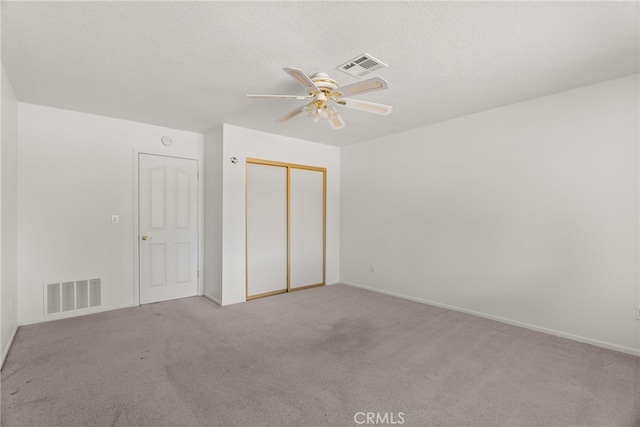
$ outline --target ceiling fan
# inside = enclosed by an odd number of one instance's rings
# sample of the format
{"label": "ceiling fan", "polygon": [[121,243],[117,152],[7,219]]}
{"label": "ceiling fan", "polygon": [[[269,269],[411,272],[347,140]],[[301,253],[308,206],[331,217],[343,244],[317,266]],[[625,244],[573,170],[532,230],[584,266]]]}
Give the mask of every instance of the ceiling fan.
{"label": "ceiling fan", "polygon": [[387,82],[383,78],[377,77],[339,87],[336,81],[326,73],[318,72],[309,77],[301,69],[284,67],[284,71],[304,87],[307,93],[306,95],[258,95],[250,94],[246,96],[252,98],[293,99],[302,100],[312,98],[311,102],[292,111],[276,121],[285,122],[305,111],[313,121],[328,121],[334,130],[342,128],[346,125],[334,106],[337,105],[362,111],[383,115],[388,115],[393,110],[391,106],[353,99],[344,97],[358,95],[388,88]]}

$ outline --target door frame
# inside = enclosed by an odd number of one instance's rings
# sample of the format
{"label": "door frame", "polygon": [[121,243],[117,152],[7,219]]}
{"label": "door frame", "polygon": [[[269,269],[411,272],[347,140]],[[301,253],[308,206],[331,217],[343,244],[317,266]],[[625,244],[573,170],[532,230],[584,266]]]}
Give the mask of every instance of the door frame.
{"label": "door frame", "polygon": [[202,225],[204,202],[204,187],[199,176],[202,162],[195,154],[175,152],[167,152],[161,150],[134,148],[133,153],[133,237],[132,235],[134,272],[133,283],[133,306],[140,306],[140,262],[139,239],[140,232],[139,225],[139,158],[141,154],[151,155],[189,160],[195,160],[197,164],[198,177],[197,180],[198,226],[197,241],[196,245],[198,252],[197,260],[198,278],[197,295],[202,296],[204,292],[204,273],[203,269],[204,263],[203,255],[204,255],[203,245],[204,241],[203,234],[204,228]]}
{"label": "door frame", "polygon": [[[326,285],[326,215],[327,169],[323,167],[312,166],[260,159],[247,157],[245,161],[245,243],[244,247],[245,253],[245,300],[247,301],[278,294],[292,292]],[[248,288],[249,283],[248,264],[248,164],[254,164],[287,168],[286,180],[287,218],[287,278],[286,289],[250,296]],[[291,191],[290,187],[291,169],[295,169],[308,170],[322,173],[323,178],[322,185],[322,246],[323,244],[322,253],[323,257],[322,264],[322,283],[315,284],[294,288],[290,288],[290,220],[291,208],[290,195]]]}

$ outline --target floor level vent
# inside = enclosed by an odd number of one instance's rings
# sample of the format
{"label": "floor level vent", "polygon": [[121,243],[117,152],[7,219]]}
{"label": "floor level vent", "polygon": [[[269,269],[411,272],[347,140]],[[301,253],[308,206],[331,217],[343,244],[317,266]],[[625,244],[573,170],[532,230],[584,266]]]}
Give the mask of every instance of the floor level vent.
{"label": "floor level vent", "polygon": [[101,279],[100,278],[90,279],[45,284],[44,288],[45,298],[45,305],[44,310],[46,315],[61,313],[86,309],[101,306]]}

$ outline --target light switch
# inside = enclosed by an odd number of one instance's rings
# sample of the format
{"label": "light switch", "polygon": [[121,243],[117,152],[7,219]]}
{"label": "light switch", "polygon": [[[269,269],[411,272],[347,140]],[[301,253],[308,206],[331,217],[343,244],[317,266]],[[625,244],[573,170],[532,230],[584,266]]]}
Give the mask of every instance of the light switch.
{"label": "light switch", "polygon": [[112,215],[111,220],[111,224],[116,225],[119,223],[119,216],[117,215]]}

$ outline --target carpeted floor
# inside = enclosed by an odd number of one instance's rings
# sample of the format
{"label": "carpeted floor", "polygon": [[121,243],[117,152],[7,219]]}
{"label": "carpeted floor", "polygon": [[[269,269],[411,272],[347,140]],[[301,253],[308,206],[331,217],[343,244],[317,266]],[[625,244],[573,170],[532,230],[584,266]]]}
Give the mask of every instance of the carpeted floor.
{"label": "carpeted floor", "polygon": [[335,285],[266,298],[222,308],[203,298],[196,297],[34,325],[20,328],[1,374],[2,426],[367,426],[367,417],[381,425],[428,426],[640,426],[640,358],[476,317],[340,285]]}

